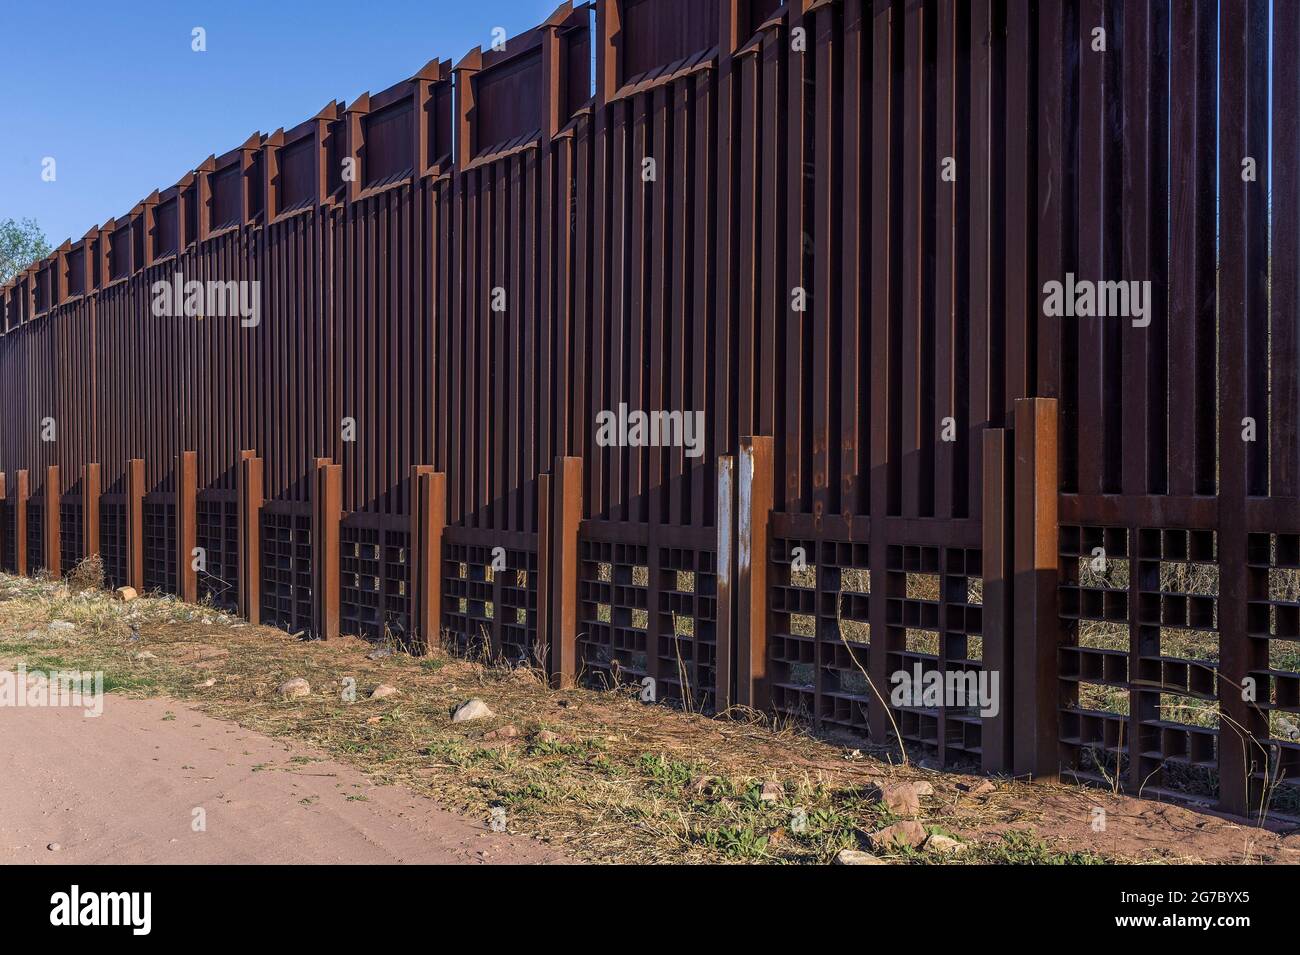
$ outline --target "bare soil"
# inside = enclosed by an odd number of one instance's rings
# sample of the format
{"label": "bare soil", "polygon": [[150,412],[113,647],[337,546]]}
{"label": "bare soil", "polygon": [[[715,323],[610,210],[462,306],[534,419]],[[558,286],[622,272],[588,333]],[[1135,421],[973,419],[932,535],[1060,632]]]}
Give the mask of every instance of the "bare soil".
{"label": "bare soil", "polygon": [[[879,801],[878,783],[906,781],[931,783],[916,817],[929,833],[953,836],[967,847],[955,857],[924,850],[888,852],[883,860],[895,864],[1300,863],[1300,837],[1291,823],[1270,819],[1261,827],[1206,811],[1084,787],[999,779],[977,796],[978,775],[933,771],[894,748],[816,738],[800,726],[743,713],[720,719],[639,702],[635,690],[552,689],[535,674],[434,652],[421,659],[398,653],[374,657],[375,645],[353,638],[309,643],[270,628],[252,627],[212,609],[147,597],[122,605],[95,591],[73,592],[64,583],[0,577],[0,667],[102,670],[112,689],[103,718],[86,720],[79,711],[0,711],[0,861],[45,859],[47,842],[64,844],[61,860],[147,861],[193,856],[195,861],[482,861],[513,861],[827,863],[842,849],[866,847],[868,834],[900,820]],[[456,706],[475,696],[487,702],[496,716],[462,724],[450,718]],[[293,676],[308,679],[312,692],[298,699],[279,699],[275,688]],[[191,812],[205,806],[209,831],[191,835]],[[401,691],[383,701],[366,699],[380,683]],[[487,832],[486,821],[504,817],[507,833]]]}
{"label": "bare soil", "polygon": [[133,699],[110,694],[100,717],[86,718],[82,710],[60,707],[0,709],[0,863],[117,864],[316,863],[544,863],[562,861],[564,855],[531,839],[491,831],[488,825],[450,812],[401,786],[376,786],[356,770],[304,745],[269,738],[167,699]]}

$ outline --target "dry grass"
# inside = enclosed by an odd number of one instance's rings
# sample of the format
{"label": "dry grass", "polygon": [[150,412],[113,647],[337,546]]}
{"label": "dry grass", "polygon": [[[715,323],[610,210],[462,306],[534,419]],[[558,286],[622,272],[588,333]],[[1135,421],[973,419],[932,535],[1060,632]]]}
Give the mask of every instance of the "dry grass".
{"label": "dry grass", "polygon": [[[487,818],[495,806],[505,808],[510,831],[532,834],[584,860],[632,862],[828,862],[840,848],[861,847],[862,835],[894,820],[875,797],[874,781],[925,778],[936,788],[922,815],[927,828],[973,840],[961,862],[1098,861],[1102,855],[1053,851],[1029,832],[1036,821],[1032,798],[1009,799],[1007,786],[990,797],[970,798],[956,789],[962,777],[901,765],[897,751],[858,751],[813,738],[791,724],[773,726],[760,717],[716,720],[638,701],[634,691],[551,690],[534,671],[493,668],[438,652],[420,659],[397,653],[370,661],[373,645],[357,639],[306,643],[273,629],[250,626],[210,608],[160,598],[117,603],[101,592],[72,589],[62,583],[0,577],[0,663],[105,671],[107,688],[129,695],[166,695],[260,732],[302,740],[362,769],[378,784],[401,784],[471,816]],[[499,715],[491,720],[452,724],[455,705],[479,696]],[[301,676],[311,683],[310,697],[280,701],[273,691],[285,680]],[[402,695],[374,703],[365,699],[380,682],[398,686]],[[773,804],[758,798],[766,780],[780,782],[785,796]],[[508,724],[519,730],[513,739],[484,738]],[[907,853],[899,862],[940,861],[925,853]],[[343,699],[349,680],[355,681],[356,703]],[[73,630],[48,628],[54,619],[76,624]],[[559,735],[559,741],[539,741],[543,729]]]}

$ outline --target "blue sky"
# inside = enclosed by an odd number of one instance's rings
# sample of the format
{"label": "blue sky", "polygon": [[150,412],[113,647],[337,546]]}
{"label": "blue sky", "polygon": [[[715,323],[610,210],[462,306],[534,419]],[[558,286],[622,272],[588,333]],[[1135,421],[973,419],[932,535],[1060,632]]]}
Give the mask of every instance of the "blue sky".
{"label": "blue sky", "polygon": [[[73,1],[0,0],[0,89],[5,94],[0,139],[0,218],[35,217],[53,246],[125,211],[154,190],[168,187],[208,156],[238,146],[253,132],[294,126],[336,98],[349,102],[365,90],[378,91],[406,78],[435,57],[457,59],[474,46],[489,46],[495,26],[512,36],[542,22],[561,0],[259,0],[225,0],[221,3],[149,0]],[[191,31],[197,26],[207,30],[207,53],[191,51]],[[42,159],[56,158],[56,181],[41,181]]]}

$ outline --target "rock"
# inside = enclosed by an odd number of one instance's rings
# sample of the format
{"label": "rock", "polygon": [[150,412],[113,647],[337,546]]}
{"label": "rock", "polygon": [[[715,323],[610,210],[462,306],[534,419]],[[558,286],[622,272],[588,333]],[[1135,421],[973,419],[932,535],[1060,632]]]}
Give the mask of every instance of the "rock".
{"label": "rock", "polygon": [[135,655],[135,660],[150,660],[157,659],[156,655],[149,651],[141,651]]}
{"label": "rock", "polygon": [[543,744],[557,744],[562,741],[562,737],[552,731],[546,730],[541,730],[535,737],[537,742]]}
{"label": "rock", "polygon": [[689,782],[688,787],[692,792],[702,793],[711,788],[717,777],[706,775],[702,775],[696,777]]}
{"label": "rock", "polygon": [[210,688],[216,684],[215,678],[210,678],[194,685],[195,688]]}
{"label": "rock", "polygon": [[483,738],[488,741],[510,739],[517,737],[519,733],[518,729],[512,723],[486,734]]}
{"label": "rock", "polygon": [[119,601],[128,602],[137,599],[138,595],[137,591],[133,588],[128,586],[122,586],[113,591],[113,598]]}
{"label": "rock", "polygon": [[920,812],[920,800],[914,784],[904,782],[902,783],[887,783],[879,786],[879,800],[885,805],[888,810],[896,815],[914,816]]}
{"label": "rock", "polygon": [[887,865],[885,861],[867,852],[850,849],[842,849],[835,858],[834,864],[839,865]]}
{"label": "rock", "polygon": [[47,850],[54,852],[57,852],[61,850],[61,844],[54,842],[47,845]]}
{"label": "rock", "polygon": [[292,699],[302,697],[309,695],[311,691],[308,681],[300,677],[296,677],[289,680],[279,686],[276,693],[283,699]]}
{"label": "rock", "polygon": [[924,847],[927,851],[932,851],[947,855],[954,855],[963,852],[968,848],[966,844],[952,838],[943,835],[933,834],[927,840]]}
{"label": "rock", "polygon": [[933,771],[939,771],[943,768],[937,760],[929,758],[925,758],[920,760],[917,764],[920,768]]}
{"label": "rock", "polygon": [[996,791],[996,786],[991,780],[983,780],[977,783],[964,783],[959,785],[959,788],[970,795],[986,795]]}
{"label": "rock", "polygon": [[397,688],[388,684],[381,684],[372,691],[370,698],[372,700],[380,700],[391,697],[396,695],[400,695],[401,691]]}
{"label": "rock", "polygon": [[872,849],[878,852],[896,851],[902,849],[921,847],[927,840],[927,832],[921,823],[910,820],[891,825],[867,836],[868,842]]}
{"label": "rock", "polygon": [[382,717],[376,716],[372,716],[367,719],[366,722],[369,725],[376,725],[382,722]]}
{"label": "rock", "polygon": [[388,657],[393,655],[393,651],[391,647],[382,647],[371,652],[367,655],[366,659],[374,661]]}
{"label": "rock", "polygon": [[762,784],[759,797],[760,801],[766,803],[774,803],[780,801],[785,795],[784,788],[779,782],[773,781],[767,781]]}
{"label": "rock", "polygon": [[76,629],[76,625],[67,621],[55,620],[48,625],[48,629],[52,630],[67,631],[72,631]]}
{"label": "rock", "polygon": [[452,718],[454,722],[461,722],[495,716],[494,712],[480,699],[475,698],[468,701],[456,709]]}
{"label": "rock", "polygon": [[911,784],[918,796],[933,796],[935,791],[931,783],[924,781],[916,781]]}

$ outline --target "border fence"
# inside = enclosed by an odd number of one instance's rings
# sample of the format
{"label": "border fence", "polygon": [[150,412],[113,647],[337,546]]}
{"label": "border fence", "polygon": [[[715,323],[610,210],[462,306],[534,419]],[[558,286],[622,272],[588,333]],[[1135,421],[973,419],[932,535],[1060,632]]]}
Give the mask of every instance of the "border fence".
{"label": "border fence", "polygon": [[[742,706],[806,719],[822,730],[918,744],[943,765],[1091,781],[1251,814],[1300,815],[1300,385],[1297,380],[1300,229],[1300,4],[1249,0],[602,0],[562,6],[539,28],[321,112],[295,128],[256,135],[25,271],[0,291],[0,566],[13,573],[64,572],[84,554],[101,554],[110,583],[206,600],[294,632],[396,637],[417,651],[433,640],[547,668],[559,681],[652,682],[656,699],[715,713]],[[996,705],[893,695],[899,672],[996,687]],[[637,411],[675,440],[633,440]]]}

